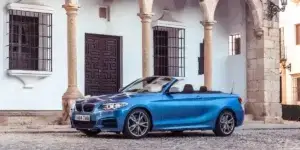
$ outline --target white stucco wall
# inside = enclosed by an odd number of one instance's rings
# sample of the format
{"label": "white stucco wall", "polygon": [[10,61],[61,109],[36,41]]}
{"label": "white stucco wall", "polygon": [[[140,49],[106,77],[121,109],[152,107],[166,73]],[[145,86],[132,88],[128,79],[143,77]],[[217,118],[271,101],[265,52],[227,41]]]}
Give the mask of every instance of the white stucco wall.
{"label": "white stucco wall", "polygon": [[[33,89],[23,89],[23,85],[19,80],[7,76],[6,71],[8,67],[7,52],[7,46],[3,43],[5,36],[0,38],[0,47],[4,50],[0,54],[0,89],[1,101],[0,110],[57,110],[61,109],[61,98],[67,87],[67,39],[66,30],[67,28],[65,11],[61,6],[64,1],[56,0],[52,0],[47,3],[56,10],[53,15],[53,74],[48,78],[38,81]],[[98,9],[101,4],[101,0],[80,0],[81,7],[79,12],[78,19],[77,41],[78,47],[78,85],[81,92],[84,92],[84,43],[85,33],[116,35],[123,37],[123,86],[142,76],[142,57],[141,24],[140,19],[137,15],[139,9],[137,0],[115,1],[111,9],[111,21],[109,22],[99,18],[98,13]],[[213,27],[213,89],[229,92],[233,81],[235,82],[234,93],[244,96],[246,92],[245,47],[245,25],[243,0],[222,1],[215,15],[217,23]],[[186,27],[186,59],[185,63],[186,71],[185,73],[187,78],[193,81],[195,87],[194,88],[198,90],[203,83],[203,75],[198,75],[198,59],[200,51],[200,43],[203,39],[203,26],[200,24],[201,14],[197,0],[189,0],[183,10],[175,10],[169,0],[155,0],[153,10],[155,14],[153,21],[161,16],[163,8],[169,7],[175,19],[183,23]],[[242,35],[242,55],[238,56],[228,56],[228,36],[233,33],[239,33]],[[0,33],[6,29],[3,17],[7,12],[2,9],[0,19]],[[0,3],[0,8],[5,8],[8,0],[2,0]]]}
{"label": "white stucco wall", "polygon": [[290,73],[287,69],[286,71],[287,75],[286,76],[286,96],[287,104],[296,104],[296,102],[293,97],[293,93],[292,86],[293,88],[292,76],[289,74],[295,74],[300,73],[300,58],[299,60],[300,54],[300,46],[296,44],[296,27],[295,25],[300,23],[300,18],[294,16],[299,16],[300,14],[300,5],[298,6],[294,3],[289,1],[285,11],[280,13],[279,21],[280,27],[284,27],[284,40],[287,58],[287,64],[291,63],[292,65],[292,69]]}
{"label": "white stucco wall", "polygon": [[[244,99],[246,98],[247,89],[246,78],[246,13],[245,6],[246,4],[244,0],[222,0],[217,7],[216,14],[217,28],[214,32],[216,43],[218,43],[214,49],[215,58],[214,59],[214,75],[215,81],[220,84],[213,84],[224,91],[230,92],[233,87],[233,93],[238,94]],[[241,34],[241,55],[229,55],[228,46],[229,48],[228,42],[228,35]],[[227,38],[227,41],[219,37]],[[224,77],[220,77],[221,74]]]}

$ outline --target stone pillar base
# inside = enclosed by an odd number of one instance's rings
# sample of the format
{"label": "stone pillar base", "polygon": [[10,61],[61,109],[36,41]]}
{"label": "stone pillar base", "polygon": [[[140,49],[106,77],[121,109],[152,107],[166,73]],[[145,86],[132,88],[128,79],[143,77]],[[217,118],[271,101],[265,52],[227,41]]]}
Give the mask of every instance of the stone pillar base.
{"label": "stone pillar base", "polygon": [[250,102],[246,104],[246,114],[252,114],[253,116],[253,120],[262,121],[263,121],[266,123],[272,123],[279,124],[283,123],[282,115],[282,111],[281,104],[279,103],[275,103],[269,102],[271,103],[255,102]]}
{"label": "stone pillar base", "polygon": [[7,126],[8,124],[8,117],[6,116],[0,116],[0,126]]}
{"label": "stone pillar base", "polygon": [[279,116],[275,117],[277,116],[266,116],[262,117],[254,117],[254,119],[252,120],[257,121],[264,121],[265,124],[283,124],[284,123],[282,117],[277,117]]}
{"label": "stone pillar base", "polygon": [[265,116],[264,119],[264,123],[268,123],[279,124],[283,124],[284,123],[282,117],[275,117],[269,116]]}
{"label": "stone pillar base", "polygon": [[61,114],[61,110],[0,110],[0,126],[32,126],[30,125],[37,126],[52,125],[56,125],[60,124],[57,122],[57,116],[60,116]]}
{"label": "stone pillar base", "polygon": [[282,114],[282,107],[281,103],[277,102],[266,102],[268,103],[264,103],[265,112],[266,116],[264,116],[264,121],[267,123],[283,123]]}
{"label": "stone pillar base", "polygon": [[254,119],[252,120],[257,121],[264,121],[265,124],[282,124],[284,123],[282,117],[276,116],[263,116],[265,117],[254,116]]}
{"label": "stone pillar base", "polygon": [[76,99],[81,98],[83,98],[83,96],[78,89],[78,88],[75,87],[71,88],[69,87],[67,91],[64,94],[62,98],[62,108],[63,106],[62,115],[60,119],[59,117],[58,123],[63,125],[70,124],[69,120],[70,114],[70,110]]}

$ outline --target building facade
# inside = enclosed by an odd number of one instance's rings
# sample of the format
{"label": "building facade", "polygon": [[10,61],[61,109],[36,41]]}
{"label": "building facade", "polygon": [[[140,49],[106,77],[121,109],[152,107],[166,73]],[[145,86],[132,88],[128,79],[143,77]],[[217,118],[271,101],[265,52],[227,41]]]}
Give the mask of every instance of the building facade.
{"label": "building facade", "polygon": [[32,110],[67,110],[70,101],[84,95],[94,95],[116,91],[121,87],[139,78],[155,74],[160,75],[181,76],[193,82],[194,89],[198,90],[201,85],[205,85],[210,89],[228,92],[232,90],[246,101],[246,113],[254,115],[254,119],[264,120],[268,122],[281,122],[281,105],[279,101],[279,34],[278,19],[267,19],[269,0],[210,0],[153,0],[82,0],[78,2],[74,0],[65,1],[27,0],[16,1],[10,0],[1,0],[0,6],[4,9],[0,11],[0,30],[1,36],[0,47],[4,50],[0,54],[0,83],[1,101],[0,110],[9,111]]}
{"label": "building facade", "polygon": [[300,105],[300,58],[299,60],[300,52],[300,19],[296,17],[290,17],[291,15],[295,15],[300,14],[299,3],[300,2],[296,1],[288,4],[285,12],[280,13],[280,18],[281,42],[281,75],[282,87],[281,85],[282,91],[282,104],[291,105]]}

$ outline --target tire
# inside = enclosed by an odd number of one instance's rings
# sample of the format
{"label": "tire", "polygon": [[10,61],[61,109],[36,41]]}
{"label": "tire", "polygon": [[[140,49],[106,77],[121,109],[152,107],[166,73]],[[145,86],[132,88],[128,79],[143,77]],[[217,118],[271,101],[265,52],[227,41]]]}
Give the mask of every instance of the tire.
{"label": "tire", "polygon": [[176,135],[181,134],[185,131],[181,130],[177,130],[179,131],[171,131],[171,133]]}
{"label": "tire", "polygon": [[[145,137],[148,133],[149,132],[152,125],[150,116],[149,115],[145,110],[141,109],[134,109],[134,110],[130,112],[127,116],[125,120],[123,132],[125,136],[126,137],[132,139],[137,139]],[[141,116],[143,117],[140,117]]]}
{"label": "tire", "polygon": [[80,130],[80,132],[84,133],[86,136],[91,137],[97,136],[101,131],[97,130],[99,131],[84,130]]}
{"label": "tire", "polygon": [[[229,136],[234,132],[235,128],[235,121],[234,114],[232,112],[225,110],[227,111],[223,111],[219,116],[216,122],[216,125],[214,130],[213,131],[216,136]],[[226,118],[227,115],[227,120]]]}

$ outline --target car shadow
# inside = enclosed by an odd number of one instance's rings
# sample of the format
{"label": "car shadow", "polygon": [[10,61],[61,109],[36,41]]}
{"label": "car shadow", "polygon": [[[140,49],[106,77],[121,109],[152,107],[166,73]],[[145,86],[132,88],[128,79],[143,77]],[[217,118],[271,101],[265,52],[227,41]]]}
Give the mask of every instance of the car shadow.
{"label": "car shadow", "polygon": [[[206,132],[187,132],[179,133],[175,134],[170,132],[157,132],[153,133],[149,133],[146,137],[143,138],[178,138],[178,137],[182,138],[199,137],[212,137],[216,136],[212,133]],[[120,134],[110,133],[101,133],[96,136],[90,138],[95,138],[112,139],[127,139],[124,135]],[[81,136],[86,137],[85,135],[81,134]]]}

